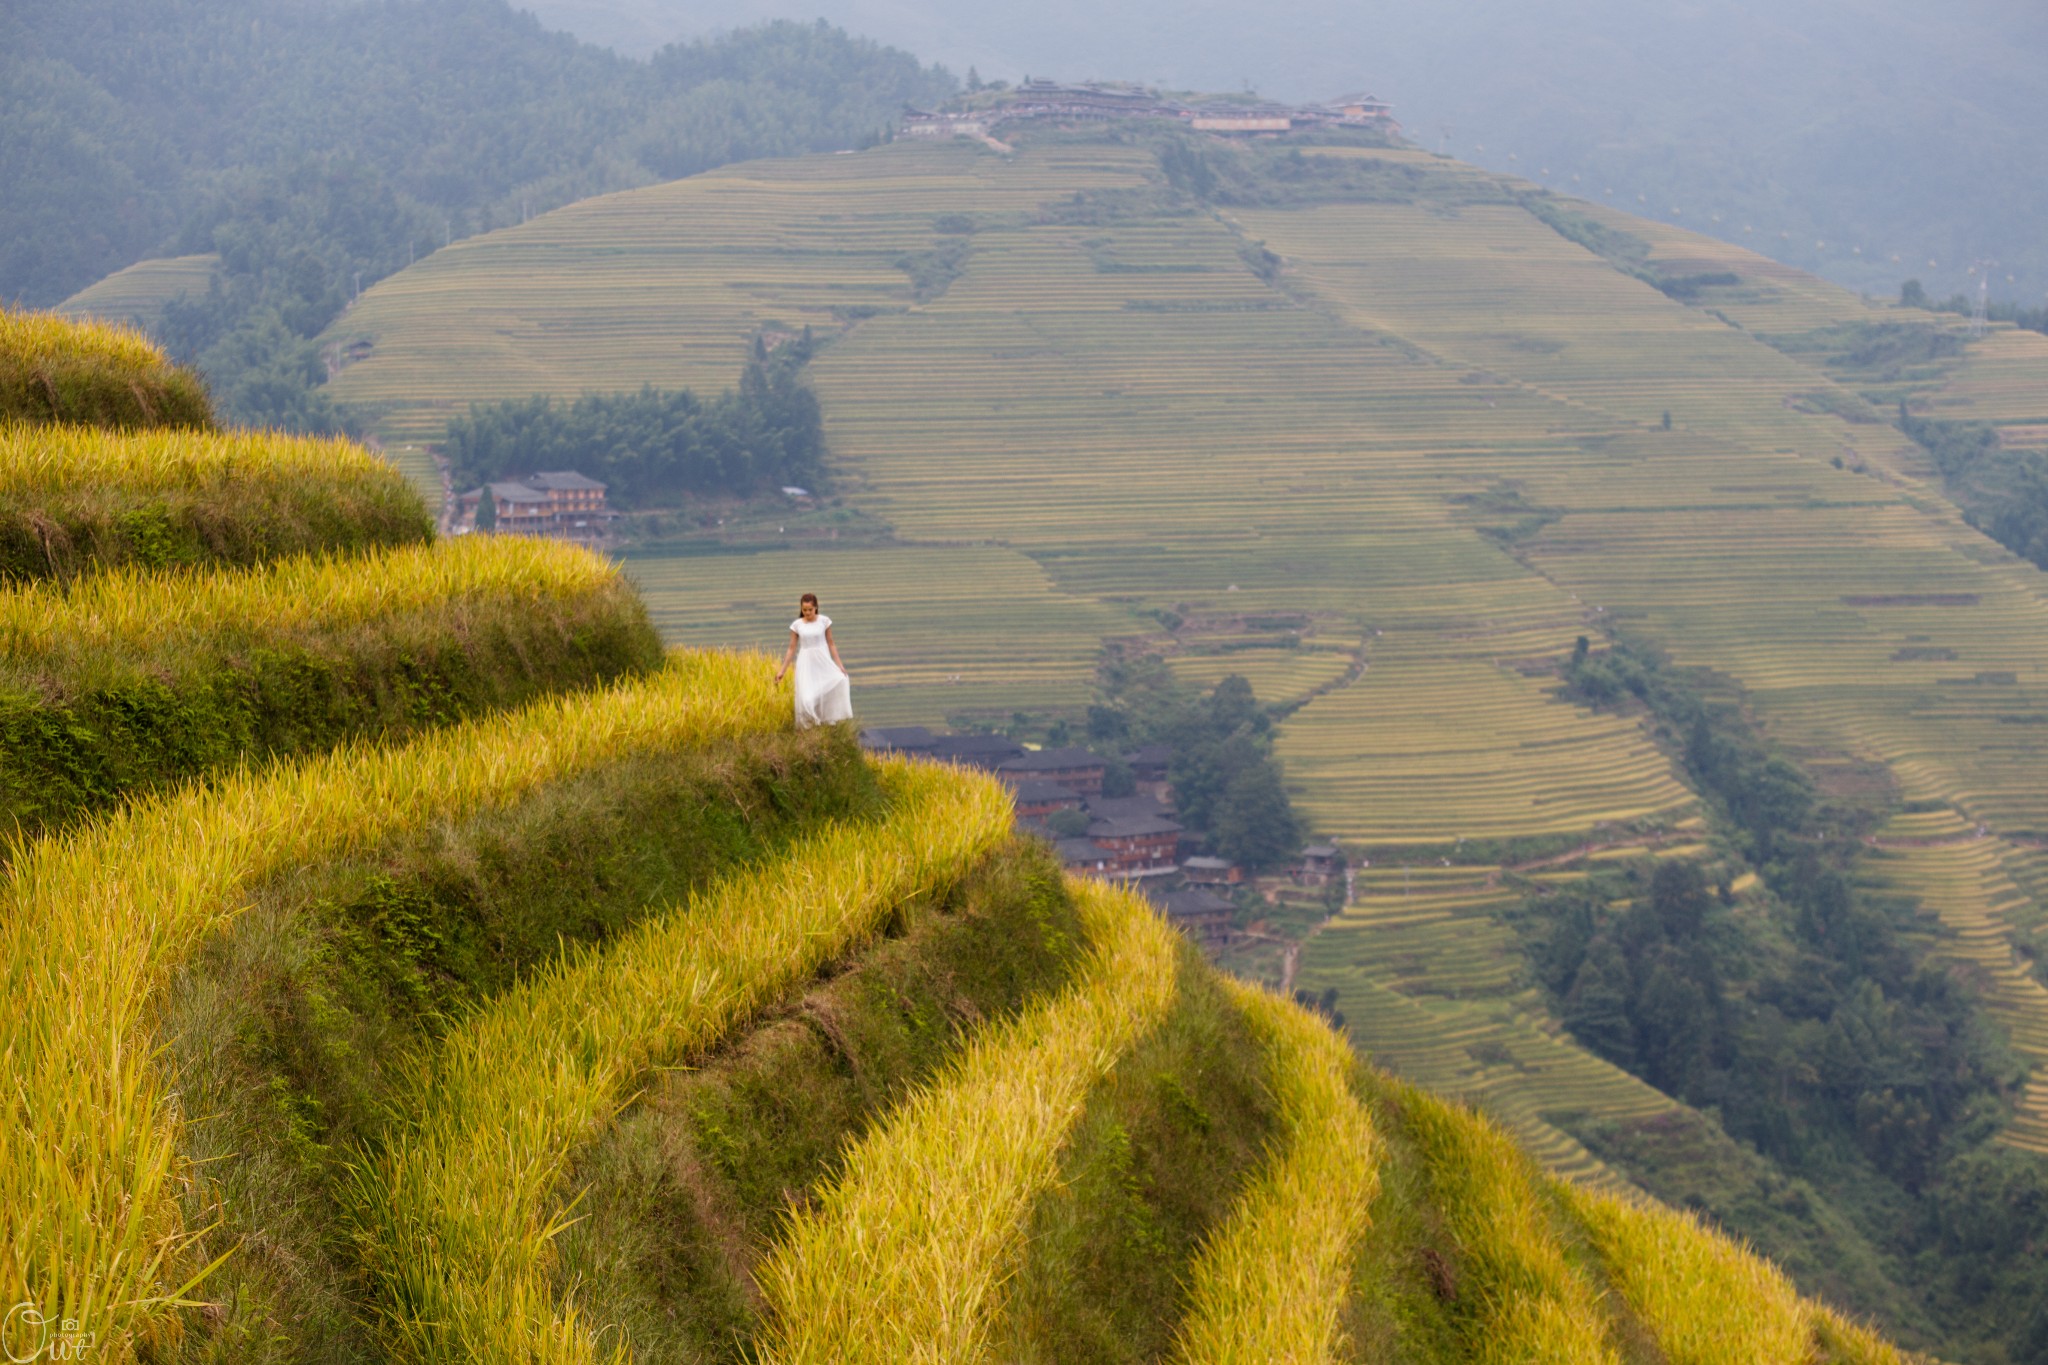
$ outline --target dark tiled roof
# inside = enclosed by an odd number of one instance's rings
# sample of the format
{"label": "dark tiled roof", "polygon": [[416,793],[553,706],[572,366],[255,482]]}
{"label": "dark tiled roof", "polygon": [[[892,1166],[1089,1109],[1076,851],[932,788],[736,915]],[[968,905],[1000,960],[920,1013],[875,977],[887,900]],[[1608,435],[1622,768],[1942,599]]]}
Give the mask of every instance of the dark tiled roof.
{"label": "dark tiled roof", "polygon": [[1104,766],[1104,760],[1091,752],[1076,748],[1055,748],[1024,753],[999,765],[1004,770],[1025,772],[1034,771],[1055,771]]}
{"label": "dark tiled roof", "polygon": [[872,728],[862,731],[860,739],[863,747],[880,750],[925,750],[933,747],[936,739],[927,728],[919,726],[906,727]]}
{"label": "dark tiled roof", "polygon": [[1043,780],[1026,779],[1009,782],[1014,798],[1018,804],[1043,804],[1051,802],[1065,802],[1079,804],[1080,797],[1070,789],[1057,783]]}
{"label": "dark tiled roof", "polygon": [[[516,503],[534,503],[548,501],[545,494],[521,482],[505,481],[494,481],[486,486],[501,500]],[[474,491],[480,500],[483,490],[480,488]]]}
{"label": "dark tiled roof", "polygon": [[948,756],[979,757],[995,754],[1022,754],[1022,746],[1005,736],[996,734],[935,735],[932,752]]}
{"label": "dark tiled roof", "polygon": [[1110,819],[1144,817],[1167,817],[1167,810],[1154,796],[1142,794],[1125,797],[1090,797],[1085,802],[1085,809],[1092,815],[1101,819]]}
{"label": "dark tiled roof", "polygon": [[1090,865],[1104,858],[1104,851],[1095,846],[1090,840],[1083,838],[1064,838],[1056,841],[1054,847],[1065,866]]}
{"label": "dark tiled roof", "polygon": [[1179,891],[1159,892],[1147,892],[1151,900],[1170,918],[1209,916],[1234,912],[1235,906],[1229,901],[1198,887]]}
{"label": "dark tiled roof", "polygon": [[1094,820],[1086,831],[1090,839],[1133,837],[1144,835],[1178,833],[1183,829],[1178,823],[1160,816],[1138,816]]}
{"label": "dark tiled roof", "polygon": [[1125,755],[1124,762],[1132,768],[1160,768],[1170,765],[1174,754],[1173,746],[1161,743],[1143,746]]}
{"label": "dark tiled roof", "polygon": [[574,491],[604,491],[608,486],[573,471],[557,471],[537,473],[522,477],[517,481],[533,488],[543,490]]}

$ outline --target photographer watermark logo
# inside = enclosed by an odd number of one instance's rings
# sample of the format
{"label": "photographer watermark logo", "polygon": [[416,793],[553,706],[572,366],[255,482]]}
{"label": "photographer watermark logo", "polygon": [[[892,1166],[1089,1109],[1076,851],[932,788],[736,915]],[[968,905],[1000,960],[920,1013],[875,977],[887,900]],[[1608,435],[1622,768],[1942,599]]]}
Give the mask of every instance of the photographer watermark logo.
{"label": "photographer watermark logo", "polygon": [[0,1322],[0,1356],[13,1365],[27,1365],[31,1362],[84,1360],[96,1343],[96,1334],[85,1330],[76,1319],[50,1320],[33,1301],[15,1304]]}

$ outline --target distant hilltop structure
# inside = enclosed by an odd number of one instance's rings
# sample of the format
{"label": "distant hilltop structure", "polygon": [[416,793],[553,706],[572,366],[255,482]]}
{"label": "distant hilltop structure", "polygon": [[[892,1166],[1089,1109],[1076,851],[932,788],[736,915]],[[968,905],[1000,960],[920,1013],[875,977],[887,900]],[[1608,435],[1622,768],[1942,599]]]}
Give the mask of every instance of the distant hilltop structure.
{"label": "distant hilltop structure", "polygon": [[1123,120],[1175,120],[1197,131],[1254,136],[1282,134],[1308,128],[1367,128],[1392,134],[1399,131],[1389,104],[1368,93],[1354,93],[1321,103],[1298,106],[1255,100],[1218,97],[1191,101],[1167,96],[1143,86],[1106,82],[1071,84],[1027,78],[1021,85],[968,97],[973,103],[956,103],[936,109],[906,108],[898,135],[915,138],[988,137],[1004,125],[1023,121],[1100,122]]}

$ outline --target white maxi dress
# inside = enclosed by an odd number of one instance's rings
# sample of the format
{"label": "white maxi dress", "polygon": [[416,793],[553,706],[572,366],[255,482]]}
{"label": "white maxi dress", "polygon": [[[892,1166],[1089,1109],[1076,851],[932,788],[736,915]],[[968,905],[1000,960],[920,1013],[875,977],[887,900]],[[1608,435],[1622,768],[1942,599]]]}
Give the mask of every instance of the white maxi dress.
{"label": "white maxi dress", "polygon": [[794,666],[794,700],[796,725],[802,729],[849,719],[852,715],[850,700],[850,678],[833,662],[826,638],[831,619],[821,614],[809,622],[799,618],[790,625],[800,642]]}

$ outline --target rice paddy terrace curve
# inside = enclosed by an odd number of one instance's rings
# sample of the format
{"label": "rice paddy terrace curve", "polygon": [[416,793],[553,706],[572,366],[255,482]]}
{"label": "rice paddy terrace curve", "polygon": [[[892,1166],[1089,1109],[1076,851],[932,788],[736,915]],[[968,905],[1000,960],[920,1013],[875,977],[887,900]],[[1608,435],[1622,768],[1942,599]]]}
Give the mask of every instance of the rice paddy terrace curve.
{"label": "rice paddy terrace curve", "polygon": [[[770,1184],[770,1199],[812,1211],[723,1248],[729,1277],[766,1263],[797,1265],[693,1360],[793,1344],[783,1329],[841,1303],[900,1359],[948,1359],[994,1330],[1025,1331],[1002,1289],[1036,1209],[1057,1196],[1062,1131],[1113,1092],[1124,1122],[1095,1127],[1138,1229],[1170,1213],[1130,1164],[1175,1130],[1248,1159],[1202,1167],[1221,1235],[1187,1258],[1196,1280],[1253,1284],[1284,1318],[1232,1321],[1233,1298],[1170,1274],[1148,1311],[1191,1359],[1238,1358],[1243,1341],[1302,1360],[1359,1361],[1388,1341],[1440,1362],[1560,1349],[1606,1360],[1636,1332],[1668,1344],[1701,1341],[1706,1311],[1765,1324],[1779,1347],[1828,1362],[1896,1361],[1894,1351],[1786,1294],[1782,1279],[1703,1227],[1658,1222],[1658,1254],[1676,1265],[1712,1265],[1728,1290],[1713,1301],[1644,1292],[1606,1248],[1648,1240],[1592,1203],[1579,1212],[1494,1125],[1365,1067],[1312,1015],[1249,987],[1222,988],[1189,945],[1132,894],[1061,880],[1042,852],[1005,843],[1008,800],[993,782],[922,764],[866,765],[845,731],[794,734],[763,657],[684,651],[656,673],[446,725],[402,744],[351,743],[160,792],[19,845],[0,897],[0,976],[17,1008],[0,1014],[0,1054],[11,1059],[0,1147],[0,1294],[33,1310],[8,1322],[7,1353],[45,1353],[44,1316],[112,1360],[374,1350],[380,1325],[399,1359],[432,1359],[436,1333],[464,1329],[478,1360],[630,1358],[637,1344],[596,1285],[550,1278],[567,1158],[625,1122],[619,1100],[674,1051],[730,1078],[770,1079],[736,1025],[825,1044],[825,1066],[905,1025],[942,1042],[825,1141],[811,1180]],[[1045,942],[982,967],[996,985],[915,960],[978,906]],[[1186,1032],[1251,1040],[1237,1067],[1253,1121],[1216,1112],[1207,1077],[1163,1063]],[[684,1171],[715,1214],[711,1171],[745,1167],[716,1109],[684,1107],[676,1136],[709,1159]],[[435,549],[371,551],[391,598],[460,598],[455,576],[407,570]],[[824,992],[893,953],[869,1016],[852,990],[816,1011]],[[186,581],[226,598],[273,571],[197,568]],[[697,1284],[673,1275],[659,1284],[662,1307],[684,1307]],[[1114,1230],[1076,1262],[1131,1252]],[[877,1262],[829,1253],[847,1232]],[[122,570],[73,591],[122,591]],[[808,1109],[817,1086],[768,1097]],[[1603,1278],[1632,1290],[1630,1304],[1596,1292]]]}
{"label": "rice paddy terrace curve", "polygon": [[[1461,186],[1448,198],[1190,213],[1162,201],[1156,164],[1134,146],[1028,144],[1007,158],[966,143],[757,164],[589,203],[439,255],[371,291],[348,322],[374,344],[333,390],[415,440],[471,399],[637,383],[727,383],[755,329],[810,324],[834,336],[812,368],[847,501],[894,526],[900,544],[872,550],[805,546],[776,557],[777,581],[840,575],[850,661],[877,674],[876,718],[1007,713],[1029,675],[1057,702],[1086,690],[1084,630],[1180,650],[1183,671],[1213,666],[1148,619],[1156,611],[1216,619],[1289,611],[1365,651],[1363,673],[1309,702],[1280,731],[1297,797],[1323,830],[1358,846],[1418,849],[1511,835],[1684,829],[1692,798],[1639,730],[1556,702],[1543,668],[1605,617],[1740,679],[1780,739],[1888,763],[1906,791],[2024,831],[2034,827],[2029,716],[2040,677],[2037,576],[1975,535],[1927,484],[1913,448],[1837,375],[1766,343],[1765,336],[1891,315],[1736,249],[1643,224],[1652,264],[1710,258],[1742,281],[1689,307],[1574,244],[1519,205],[1530,188],[1405,152],[1344,154],[1438,165]],[[775,638],[784,618],[745,559],[695,557],[635,562],[657,619],[704,643]],[[2025,343],[1990,338],[1943,382],[2014,420],[2026,415]],[[895,260],[953,236],[967,243],[959,277],[921,301]],[[1307,985],[1373,955],[1372,938],[1336,924],[1308,959]],[[1024,628],[985,636],[966,624],[948,576],[998,612],[1013,600]],[[1967,671],[1912,652],[1922,636],[1957,633]],[[930,583],[863,584],[857,564],[919,569]],[[1392,994],[1433,1010],[1472,1011],[1471,1001],[1415,995],[1413,982]],[[1282,274],[1255,270],[1248,241],[1282,257]],[[1367,1047],[1380,1011],[1348,1011]],[[1276,673],[1270,690],[1316,691]],[[965,667],[942,662],[957,637]]]}

